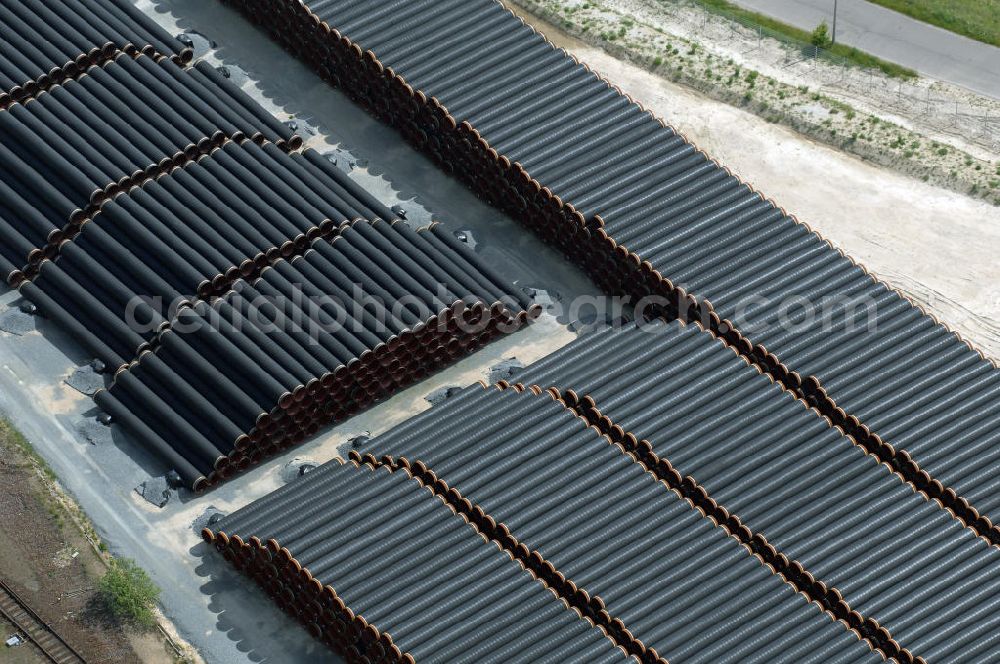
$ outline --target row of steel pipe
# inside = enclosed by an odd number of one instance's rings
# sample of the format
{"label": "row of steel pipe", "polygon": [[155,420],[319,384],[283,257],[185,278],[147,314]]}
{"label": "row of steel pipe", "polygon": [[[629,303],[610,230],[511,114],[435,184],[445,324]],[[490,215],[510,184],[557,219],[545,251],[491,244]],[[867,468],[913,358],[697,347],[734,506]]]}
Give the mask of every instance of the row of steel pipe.
{"label": "row of steel pipe", "polygon": [[[474,253],[453,239],[440,225],[416,232],[401,222],[360,222],[343,227],[333,240],[318,239],[306,253],[267,267],[255,281],[238,281],[232,290],[210,302],[200,301],[180,311],[174,320],[156,324],[156,332],[140,346],[141,357],[118,372],[105,400],[112,399],[171,435],[149,442],[158,447],[163,439],[181,441],[173,444],[199,473],[179,472],[193,486],[225,478],[233,469],[299,441],[329,422],[342,419],[467,353],[498,334],[513,332],[540,312],[523,294],[493,275],[480,271]],[[194,433],[186,422],[213,422]],[[203,394],[214,394],[213,400],[196,399]]]}
{"label": "row of steel pipe", "polygon": [[76,2],[72,0],[20,0],[0,6],[0,22],[5,27],[0,41],[4,46],[0,51],[0,108],[32,96],[53,84],[74,76],[118,50],[135,56],[141,53],[170,57],[181,65],[190,62],[193,50],[163,34],[161,29],[131,3],[123,0],[94,0],[87,2]]}
{"label": "row of steel pipe", "polygon": [[609,293],[629,295],[635,303],[652,296],[656,298],[647,315],[702,321],[717,327],[719,321],[709,303],[695,299],[625,247],[620,246],[603,231],[599,216],[589,219],[534,179],[520,165],[492,148],[468,122],[459,123],[436,98],[429,98],[387,67],[370,51],[364,51],[348,37],[319,19],[307,3],[279,3],[271,0],[225,0],[267,30],[277,40],[375,116],[398,129],[408,141],[431,156],[439,166],[466,182],[480,198],[513,216],[587,272],[599,287]]}
{"label": "row of steel pipe", "polygon": [[[301,139],[258,107],[237,102],[244,96],[205,62],[188,69],[141,55],[137,59],[123,54],[103,66],[90,68],[82,78],[60,85],[36,99],[0,111],[0,158],[0,233],[11,240],[0,245],[4,259],[18,268],[37,261],[63,239],[78,232],[78,227],[114,197],[221,147],[227,140],[269,142],[286,151],[300,144]],[[8,270],[8,280],[21,277]]]}

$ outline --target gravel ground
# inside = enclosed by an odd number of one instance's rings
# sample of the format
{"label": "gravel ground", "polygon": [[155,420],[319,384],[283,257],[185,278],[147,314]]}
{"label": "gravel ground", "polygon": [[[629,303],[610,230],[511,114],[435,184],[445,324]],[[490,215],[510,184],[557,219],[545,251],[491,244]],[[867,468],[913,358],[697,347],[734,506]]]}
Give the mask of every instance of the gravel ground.
{"label": "gravel ground", "polygon": [[[29,641],[15,647],[8,647],[0,645],[0,660],[5,664],[50,664],[49,660]],[[0,644],[4,642],[10,637],[17,634],[25,636],[11,623],[0,617]]]}
{"label": "gravel ground", "polygon": [[[161,643],[160,652],[141,657],[134,651],[130,636],[102,618],[94,588],[104,568],[97,554],[51,495],[28,459],[0,432],[0,526],[0,576],[73,647],[91,662],[164,664],[170,661]],[[32,644],[27,644],[12,651],[0,644],[0,661],[5,663],[46,661]],[[14,632],[5,624],[0,627],[2,641]]]}

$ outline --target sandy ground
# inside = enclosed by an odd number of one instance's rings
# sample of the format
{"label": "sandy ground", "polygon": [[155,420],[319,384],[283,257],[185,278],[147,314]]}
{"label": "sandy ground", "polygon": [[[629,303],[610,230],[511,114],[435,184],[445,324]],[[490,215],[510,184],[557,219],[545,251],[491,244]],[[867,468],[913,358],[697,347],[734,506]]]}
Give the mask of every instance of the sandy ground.
{"label": "sandy ground", "polygon": [[570,51],[762,192],[842,249],[882,279],[895,286],[993,358],[1000,358],[1000,264],[995,257],[1000,249],[1000,208],[884,170],[828,147],[803,138],[800,134],[728,105],[711,100],[589,46],[522,12],[525,17],[558,45]]}

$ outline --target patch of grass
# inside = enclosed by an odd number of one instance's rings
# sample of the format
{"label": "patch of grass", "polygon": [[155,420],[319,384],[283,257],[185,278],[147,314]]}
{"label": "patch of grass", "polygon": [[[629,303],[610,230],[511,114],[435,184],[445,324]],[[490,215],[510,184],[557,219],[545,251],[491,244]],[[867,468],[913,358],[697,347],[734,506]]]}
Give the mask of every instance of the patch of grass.
{"label": "patch of grass", "polygon": [[[804,44],[812,44],[812,32],[797,28],[763,14],[740,7],[727,0],[694,0],[700,5],[713,12],[746,24],[757,26],[771,36],[788,39]],[[918,75],[914,70],[881,59],[852,47],[841,44],[834,44],[827,50],[833,54],[839,56],[858,66],[878,69],[889,76],[901,78],[913,78]]]}
{"label": "patch of grass", "polygon": [[161,591],[142,568],[129,558],[114,559],[99,584],[98,593],[103,606],[113,618],[134,628],[146,629],[154,628],[156,622],[153,610]]}
{"label": "patch of grass", "polygon": [[1000,0],[870,0],[875,3],[898,12],[967,37],[996,46],[1000,46]]}
{"label": "patch of grass", "polygon": [[0,418],[0,439],[5,444],[18,450],[37,465],[50,481],[55,481],[56,477],[55,473],[47,463],[34,449],[31,444],[20,431],[17,430],[10,421],[5,418]]}

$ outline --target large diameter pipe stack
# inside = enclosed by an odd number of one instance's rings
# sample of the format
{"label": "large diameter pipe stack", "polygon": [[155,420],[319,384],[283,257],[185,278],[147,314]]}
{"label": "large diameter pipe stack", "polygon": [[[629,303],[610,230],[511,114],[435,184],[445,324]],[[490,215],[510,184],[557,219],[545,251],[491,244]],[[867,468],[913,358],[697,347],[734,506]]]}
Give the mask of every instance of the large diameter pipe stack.
{"label": "large diameter pipe stack", "polygon": [[305,252],[316,238],[329,238],[348,222],[361,218],[387,218],[392,213],[320,155],[312,150],[288,155],[271,143],[259,146],[247,141],[229,143],[196,160],[122,193],[103,204],[91,220],[82,223],[79,234],[54,246],[56,261],[42,260],[27,272],[38,275],[20,290],[47,315],[53,315],[53,307],[65,309],[81,320],[87,320],[103,347],[85,344],[110,367],[119,367],[146,347],[179,307],[226,292],[238,278],[252,279],[273,262]]}
{"label": "large diameter pipe stack", "polygon": [[305,625],[312,634],[353,663],[402,662],[498,664],[552,662],[635,663],[602,632],[551,594],[544,585],[476,531],[474,527],[405,474],[336,462],[323,466],[295,483],[223,519],[203,534],[238,569],[256,581],[282,609]]}
{"label": "large diameter pipe stack", "polygon": [[21,0],[0,6],[0,22],[4,27],[0,43],[0,110],[13,102],[20,102],[81,73],[91,66],[105,61],[120,52],[135,56],[141,54],[168,57],[180,64],[187,64],[193,56],[192,50],[167,36],[154,22],[131,3],[124,0],[91,0],[84,2],[73,0]]}
{"label": "large diameter pipe stack", "polygon": [[158,332],[151,343],[154,348],[117,373],[110,389],[94,397],[143,443],[171,458],[184,481],[199,491],[317,432],[321,426],[344,418],[460,357],[497,335],[512,332],[540,311],[525,295],[480,267],[474,255],[440,225],[416,232],[401,222],[360,222],[344,227],[332,241],[317,239],[306,253],[266,268],[257,280],[236,282],[233,290],[209,303],[201,302],[181,311],[170,326]]}
{"label": "large diameter pipe stack", "polygon": [[187,70],[167,60],[120,54],[115,60],[89,69],[79,78],[54,87],[37,98],[11,105],[0,117],[0,231],[9,240],[2,245],[6,266],[14,265],[7,279],[15,283],[32,274],[39,261],[55,255],[59,242],[78,233],[81,226],[99,212],[102,205],[119,194],[166,173],[232,141],[272,142],[285,151],[301,142],[290,130],[250,102],[224,79],[203,62]]}
{"label": "large diameter pipe stack", "polygon": [[381,63],[352,42],[348,33],[341,34],[323,24],[311,11],[325,8],[295,3],[272,2],[268,0],[234,0],[230,2],[267,29],[284,45],[311,64],[319,73],[377,116],[399,129],[409,141],[430,154],[439,165],[467,182],[483,198],[519,219],[581,266],[592,271],[601,280],[618,278],[605,270],[606,255],[595,253],[601,246],[593,236],[584,216],[532,181],[520,166],[503,157],[481,140],[477,131],[467,124],[460,123],[433,97],[413,88]]}
{"label": "large diameter pipe stack", "polygon": [[[419,233],[389,223],[394,216],[386,207],[315,151],[298,152],[302,140],[204,61],[187,68],[191,55],[124,0],[101,0],[83,4],[27,2],[0,11],[12,30],[3,36],[24,48],[0,64],[10,80],[0,111],[0,269],[40,311],[67,329],[117,375],[110,389],[96,394],[97,403],[191,487],[202,489],[386,395],[499,334],[513,331],[538,312],[523,295],[494,274],[448,232],[434,226]],[[372,298],[384,302],[384,321],[365,309]]]}
{"label": "large diameter pipe stack", "polygon": [[[584,337],[528,367],[517,379],[526,383],[555,387],[595,425],[630,449],[647,448],[651,454],[670,463],[680,476],[693,478],[721,508],[753,533],[766,533],[769,544],[841,594],[844,600],[895,636],[903,649],[928,661],[971,662],[989,660],[997,650],[993,638],[1000,626],[992,605],[1000,586],[1000,551],[930,497],[934,490],[930,484],[914,485],[878,456],[878,450],[867,449],[728,350],[719,340],[696,327],[675,324],[602,331]],[[934,620],[921,619],[923,607],[934,603]],[[946,632],[937,629],[942,623],[954,627]],[[577,359],[583,355],[592,359],[584,365]],[[863,623],[851,625],[864,632]]]}
{"label": "large diameter pipe stack", "polygon": [[[363,461],[380,477],[415,478],[544,582],[562,599],[605,629],[619,647],[643,662],[683,661],[707,664],[746,662],[860,662],[880,660],[857,635],[825,615],[703,513],[658,480],[638,462],[548,396],[472,387],[371,442]],[[239,511],[203,533],[234,565],[263,580],[282,607],[310,623],[317,612],[309,593],[328,584],[352,607],[419,661],[419,653],[404,647],[404,635],[375,613],[354,607],[329,576],[343,563],[376,551],[394,551],[394,560],[410,560],[409,549],[422,551],[437,540],[425,529],[404,532],[399,546],[385,540],[395,531],[354,518],[352,527],[333,522],[365,495],[342,485],[336,479],[343,467],[335,461]],[[413,593],[383,604],[408,615],[439,600]],[[290,560],[299,583],[276,585],[271,581]],[[374,588],[412,567],[405,565],[368,578]],[[458,555],[446,569],[467,569],[473,559]],[[254,560],[265,552],[261,573]],[[386,504],[402,503],[387,497]]]}
{"label": "large diameter pipe stack", "polygon": [[[286,47],[378,117],[398,128],[409,141],[432,156],[445,170],[464,180],[479,196],[518,219],[584,269],[607,291],[629,293],[637,300],[652,294],[663,298],[669,314],[696,317],[702,313],[686,310],[704,306],[663,278],[651,264],[603,235],[599,216],[587,216],[567,198],[528,173],[516,151],[506,148],[506,144],[528,141],[542,149],[553,162],[565,164],[569,161],[559,148],[574,135],[596,142],[583,152],[593,158],[583,166],[574,166],[574,173],[601,167],[606,145],[621,145],[621,141],[608,139],[603,146],[584,123],[601,117],[604,130],[635,104],[611,99],[620,93],[563,52],[554,50],[546,41],[495,2],[413,4],[401,10],[376,3],[350,6],[345,2],[288,3],[271,0],[226,0],[265,28]],[[455,113],[455,108],[476,107],[491,116],[489,123],[468,122],[471,113]],[[519,88],[548,81],[563,87],[533,96]],[[578,110],[579,117],[553,119],[546,117],[547,106]],[[577,69],[571,77],[549,70],[562,57]],[[520,122],[521,133],[500,125],[495,132],[485,131],[508,119]],[[570,84],[585,85],[583,95]],[[550,134],[556,146],[544,144]],[[483,58],[482,47],[491,52]]]}
{"label": "large diameter pipe stack", "polygon": [[619,639],[627,633],[644,645],[642,658],[718,664],[724,662],[800,662],[806,653],[823,653],[827,662],[879,661],[864,642],[844,625],[832,621],[716,523],[650,472],[637,458],[612,443],[544,392],[473,388],[365,443],[363,459],[391,464],[393,460],[448,495],[461,496],[506,530],[527,549],[537,551],[560,575],[600,603],[598,625],[606,619],[610,635]]}
{"label": "large diameter pipe stack", "polygon": [[276,39],[467,182],[475,191],[569,251],[608,292],[641,298],[649,293],[665,297],[668,303],[646,312],[700,322],[866,445],[883,448],[912,481],[924,473],[946,488],[934,495],[1000,544],[1000,496],[990,473],[979,469],[1000,463],[1000,371],[978,351],[732,173],[570,55],[552,45],[495,0],[426,0],[402,4],[323,0],[301,3],[272,0],[226,0],[266,27]]}

